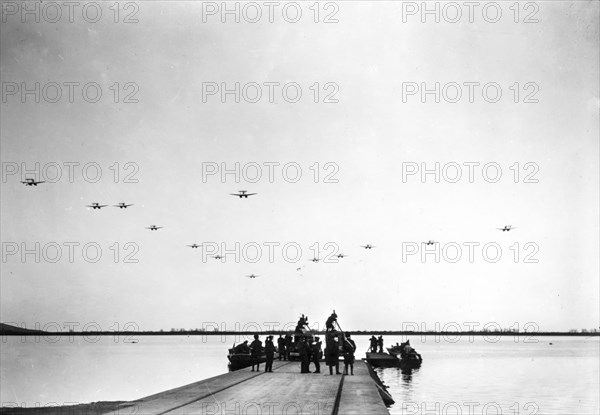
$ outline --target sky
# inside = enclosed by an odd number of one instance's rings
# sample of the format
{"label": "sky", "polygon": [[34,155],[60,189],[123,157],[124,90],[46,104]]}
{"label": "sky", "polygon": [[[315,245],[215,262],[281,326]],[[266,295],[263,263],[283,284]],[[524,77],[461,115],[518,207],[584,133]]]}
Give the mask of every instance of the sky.
{"label": "sky", "polygon": [[[440,4],[440,22],[418,10],[420,2],[334,2],[318,4],[318,17],[311,3],[279,3],[270,23],[265,3],[239,3],[239,22],[221,10],[221,2],[143,2],[121,4],[117,13],[107,5],[75,8],[71,19],[63,2],[60,19],[44,1],[36,5],[40,18],[21,14],[24,3],[3,2],[0,47],[2,91],[0,134],[2,152],[0,321],[32,328],[58,328],[168,330],[175,328],[270,329],[293,325],[303,312],[314,327],[321,327],[334,308],[344,330],[378,330],[504,327],[534,330],[590,329],[599,327],[599,24],[598,1],[519,3],[519,15],[504,2],[497,23],[492,9],[475,9],[471,20],[465,7],[459,20]],[[229,249],[223,262],[205,254],[214,247]],[[332,253],[346,254],[336,263],[310,262],[315,255],[330,262]],[[230,196],[242,188],[256,194],[246,199]],[[36,186],[23,186],[24,176],[46,181]],[[421,89],[433,90],[439,82],[439,102]],[[434,170],[439,163],[439,182],[433,174],[421,175],[423,168]],[[239,103],[232,92],[221,96],[221,89],[233,90],[239,82]],[[224,168],[234,171],[238,162],[240,177],[220,174]],[[424,248],[439,251],[439,261],[431,254],[420,256]],[[110,205],[97,211],[86,206],[93,202]],[[134,203],[126,210],[111,206],[119,202]],[[293,263],[294,247],[301,248],[299,260]],[[263,15],[253,24],[257,4]],[[155,232],[145,228],[153,224],[164,227]],[[257,245],[263,255],[254,262]],[[263,175],[254,180],[257,165]],[[232,252],[240,245],[237,262]]]}

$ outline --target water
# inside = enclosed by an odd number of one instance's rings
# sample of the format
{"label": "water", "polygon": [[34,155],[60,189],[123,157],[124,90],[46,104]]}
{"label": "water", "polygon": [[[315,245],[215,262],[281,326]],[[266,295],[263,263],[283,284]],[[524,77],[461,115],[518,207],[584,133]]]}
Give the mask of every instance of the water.
{"label": "water", "polygon": [[[443,338],[413,336],[410,343],[423,355],[424,362],[420,369],[404,374],[397,368],[376,369],[377,373],[387,386],[396,402],[390,409],[391,414],[413,415],[420,414],[508,414],[512,415],[543,414],[598,414],[600,405],[600,339],[579,337],[530,338],[528,343],[524,338],[503,337],[497,342],[486,341],[480,337],[463,336],[454,344]],[[64,337],[53,343],[44,338],[24,337],[5,337],[0,344],[1,401],[3,406],[41,406],[52,404],[84,403],[97,401],[132,400],[227,372],[227,350],[236,338],[215,336],[161,336],[139,337],[137,344],[126,343],[124,338],[103,337],[94,342],[79,338]],[[355,336],[358,357],[363,357],[368,347],[368,336]],[[386,346],[404,339],[390,336],[386,341]]]}

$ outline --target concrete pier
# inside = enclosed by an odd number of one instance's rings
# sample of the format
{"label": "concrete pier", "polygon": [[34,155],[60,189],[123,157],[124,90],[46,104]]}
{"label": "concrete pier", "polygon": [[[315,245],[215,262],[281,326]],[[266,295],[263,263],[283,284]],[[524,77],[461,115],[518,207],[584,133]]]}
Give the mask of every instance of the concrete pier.
{"label": "concrete pier", "polygon": [[[388,415],[388,411],[381,398],[374,380],[370,376],[366,363],[357,360],[354,366],[354,376],[346,375],[329,375],[328,367],[321,363],[321,373],[300,374],[300,362],[273,362],[273,373],[253,372],[248,368],[228,373],[143,398],[123,405],[119,411],[109,413],[122,415],[129,414],[134,415],[189,415],[194,414],[217,415],[253,414],[266,415],[294,414],[303,415],[323,415],[350,414]],[[264,363],[260,367],[264,371]]]}

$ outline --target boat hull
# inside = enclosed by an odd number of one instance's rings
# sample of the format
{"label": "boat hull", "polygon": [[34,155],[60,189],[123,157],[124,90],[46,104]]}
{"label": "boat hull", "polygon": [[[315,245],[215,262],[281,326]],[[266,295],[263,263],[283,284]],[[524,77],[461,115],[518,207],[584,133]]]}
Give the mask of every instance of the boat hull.
{"label": "boat hull", "polygon": [[386,353],[380,353],[366,352],[366,361],[370,364],[374,366],[381,367],[394,367],[400,365],[400,359],[394,356],[390,355]]}

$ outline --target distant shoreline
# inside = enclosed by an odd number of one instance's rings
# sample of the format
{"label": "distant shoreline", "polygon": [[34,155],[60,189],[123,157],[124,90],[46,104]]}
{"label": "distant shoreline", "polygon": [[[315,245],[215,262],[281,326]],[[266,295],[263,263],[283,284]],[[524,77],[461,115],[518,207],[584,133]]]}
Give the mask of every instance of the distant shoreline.
{"label": "distant shoreline", "polygon": [[[0,331],[0,336],[84,336],[88,337],[95,336],[208,336],[250,336],[257,334],[262,336],[269,335],[277,335],[294,334],[294,332],[288,331],[167,331],[119,331],[53,332],[36,331],[26,332]],[[498,336],[542,337],[544,336],[579,337],[600,337],[600,332],[523,332],[495,331],[445,331],[441,332],[437,331],[344,331],[346,333],[358,336],[363,335],[402,336]],[[324,331],[313,331],[312,333],[318,335],[325,335]]]}

